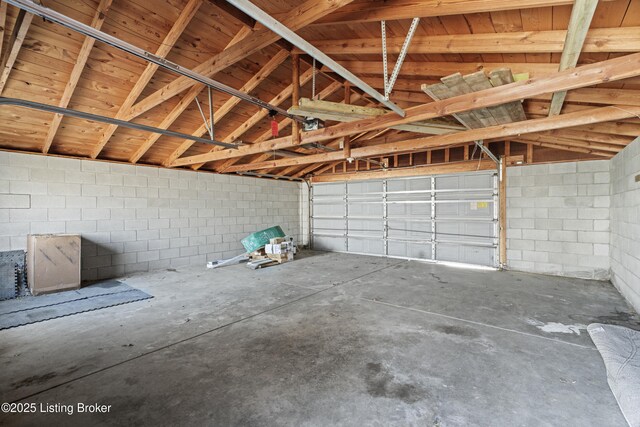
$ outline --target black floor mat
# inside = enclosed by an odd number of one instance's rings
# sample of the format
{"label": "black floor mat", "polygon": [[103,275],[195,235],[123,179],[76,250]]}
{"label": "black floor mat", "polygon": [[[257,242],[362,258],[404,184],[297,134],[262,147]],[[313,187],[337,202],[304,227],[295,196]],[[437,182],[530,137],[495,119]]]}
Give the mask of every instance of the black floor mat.
{"label": "black floor mat", "polygon": [[90,311],[152,298],[154,297],[117,280],[109,280],[76,290],[34,297],[32,296],[6,301],[0,301],[0,330]]}

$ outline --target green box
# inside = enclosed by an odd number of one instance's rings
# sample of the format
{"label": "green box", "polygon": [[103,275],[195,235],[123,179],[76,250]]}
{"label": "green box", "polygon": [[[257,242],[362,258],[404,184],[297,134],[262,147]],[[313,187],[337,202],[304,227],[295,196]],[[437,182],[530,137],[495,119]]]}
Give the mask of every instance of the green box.
{"label": "green box", "polygon": [[267,244],[269,244],[271,238],[285,237],[285,234],[280,226],[275,226],[270,228],[253,233],[241,240],[241,242],[248,254],[262,248]]}

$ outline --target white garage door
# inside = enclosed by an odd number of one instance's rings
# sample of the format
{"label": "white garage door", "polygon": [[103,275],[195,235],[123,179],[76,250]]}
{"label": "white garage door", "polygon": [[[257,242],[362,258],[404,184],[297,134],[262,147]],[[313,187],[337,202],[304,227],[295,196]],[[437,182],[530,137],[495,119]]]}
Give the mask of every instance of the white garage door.
{"label": "white garage door", "polygon": [[455,262],[487,266],[498,266],[498,179],[496,173],[491,171],[465,174],[429,176],[365,181],[356,181],[333,183],[319,183],[312,186],[312,241],[314,249],[416,259]]}

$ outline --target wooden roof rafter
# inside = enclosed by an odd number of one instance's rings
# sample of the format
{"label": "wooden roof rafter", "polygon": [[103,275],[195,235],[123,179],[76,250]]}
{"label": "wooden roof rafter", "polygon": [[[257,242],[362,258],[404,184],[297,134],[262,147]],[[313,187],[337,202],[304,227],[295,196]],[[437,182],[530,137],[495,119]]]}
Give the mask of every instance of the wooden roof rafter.
{"label": "wooden roof rafter", "polygon": [[[12,32],[10,36],[4,52],[2,52],[2,57],[0,61],[0,94],[2,94],[7,82],[12,69],[30,26],[33,19],[33,14],[23,11],[25,10],[20,9],[16,18]],[[5,20],[6,18],[6,11],[5,13]]]}
{"label": "wooden roof rafter", "polygon": [[[62,108],[67,108],[84,70],[88,59],[95,42],[94,38],[86,36],[76,59],[76,61],[59,103],[58,106]],[[62,114],[54,114],[47,134],[43,143],[42,151],[44,154],[48,153],[63,118]],[[113,0],[101,0],[90,25],[96,30],[100,30],[108,12]]]}
{"label": "wooden roof rafter", "polygon": [[[161,58],[165,58],[169,53],[183,32],[191,21],[202,4],[203,0],[189,0],[189,1],[163,40],[156,52],[155,55]],[[128,120],[132,106],[148,84],[159,67],[157,64],[149,63],[132,88],[116,114],[117,119]],[[117,130],[117,126],[111,124],[104,132],[91,154],[91,158],[97,158],[104,147],[108,142],[111,137]]]}

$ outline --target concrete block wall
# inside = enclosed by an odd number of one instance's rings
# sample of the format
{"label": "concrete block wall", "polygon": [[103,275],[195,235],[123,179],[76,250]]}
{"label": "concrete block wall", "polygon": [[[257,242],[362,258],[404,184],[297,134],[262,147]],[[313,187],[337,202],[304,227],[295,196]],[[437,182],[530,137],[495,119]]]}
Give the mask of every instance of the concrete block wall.
{"label": "concrete block wall", "polygon": [[610,164],[611,176],[611,231],[610,236],[611,280],[625,298],[640,312],[640,137],[612,159]]}
{"label": "concrete block wall", "polygon": [[4,152],[0,152],[0,251],[26,248],[26,235],[41,233],[73,233],[82,235],[82,279],[89,280],[116,277],[129,273],[191,264],[203,266],[209,261],[233,256],[244,252],[239,240],[254,231],[278,224],[288,233],[299,239],[301,231],[301,183],[121,164]]}
{"label": "concrete block wall", "polygon": [[510,269],[592,279],[609,279],[610,177],[608,160],[591,161],[520,166],[507,168],[507,262]]}

